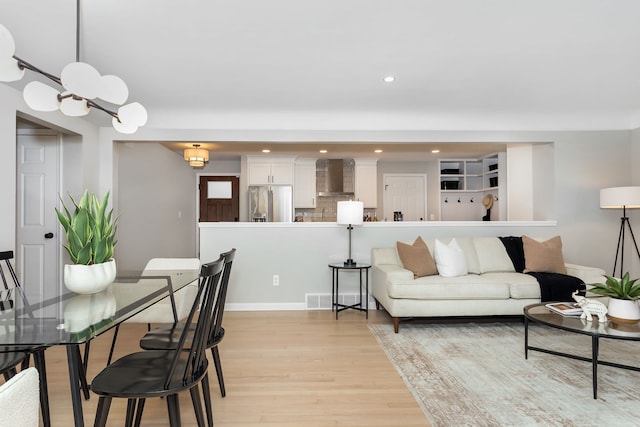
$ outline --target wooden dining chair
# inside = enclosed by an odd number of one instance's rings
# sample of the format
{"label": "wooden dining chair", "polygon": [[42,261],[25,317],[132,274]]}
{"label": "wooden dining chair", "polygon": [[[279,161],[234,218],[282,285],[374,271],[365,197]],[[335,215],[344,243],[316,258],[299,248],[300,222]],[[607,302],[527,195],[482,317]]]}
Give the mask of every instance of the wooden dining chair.
{"label": "wooden dining chair", "polygon": [[[152,397],[166,397],[170,426],[175,427],[180,426],[180,415],[178,394],[189,389],[199,427],[205,425],[198,385],[208,383],[206,347],[213,321],[220,279],[225,261],[221,256],[217,261],[202,265],[197,297],[185,321],[186,326],[174,349],[166,350],[146,350],[126,355],[107,366],[93,379],[91,388],[99,397],[95,421],[95,427],[105,426],[112,398],[127,398],[126,425],[139,425],[143,412],[145,400]],[[188,331],[194,329],[193,339],[187,344]],[[208,422],[212,426],[212,418]]]}
{"label": "wooden dining chair", "polygon": [[[215,368],[222,397],[226,397],[226,392],[218,347],[224,337],[225,331],[222,325],[224,311],[227,291],[231,272],[231,268],[236,254],[236,248],[219,255],[224,261],[224,267],[218,293],[213,322],[206,345],[211,352]],[[163,325],[156,328],[145,335],[140,341],[141,348],[148,350],[166,350],[176,348],[178,342],[185,328],[185,323],[178,323],[173,325]],[[208,418],[212,420],[212,415],[211,398],[208,384],[204,384],[203,389],[206,410]],[[188,333],[187,342],[190,343],[195,332],[193,327],[187,327]]]}

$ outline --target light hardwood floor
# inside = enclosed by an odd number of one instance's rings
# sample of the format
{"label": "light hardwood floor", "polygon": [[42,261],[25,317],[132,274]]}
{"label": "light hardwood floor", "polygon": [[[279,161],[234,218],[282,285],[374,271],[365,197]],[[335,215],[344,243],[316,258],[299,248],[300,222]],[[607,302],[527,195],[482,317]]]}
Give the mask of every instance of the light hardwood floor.
{"label": "light hardwood floor", "polygon": [[[210,366],[210,380],[214,403],[214,422],[217,427],[357,426],[430,426],[423,413],[369,330],[363,313],[349,310],[341,313],[337,322],[332,311],[245,312],[226,312],[224,324],[226,334],[220,349],[227,393],[224,399],[220,395],[214,368]],[[61,347],[47,350],[46,355],[53,427],[73,425],[65,350]],[[126,324],[120,330],[115,357],[139,350],[138,341],[146,330],[146,325]],[[112,335],[107,333],[92,342],[88,376],[90,380],[104,365]],[[146,403],[142,426],[168,426],[165,400],[150,398]],[[122,426],[126,404],[125,399],[113,399],[108,426]],[[180,400],[183,426],[196,426],[188,393],[184,393]],[[93,425],[98,396],[92,395],[90,400],[83,403],[86,426]],[[384,322],[392,327],[386,312],[371,310],[368,322]]]}

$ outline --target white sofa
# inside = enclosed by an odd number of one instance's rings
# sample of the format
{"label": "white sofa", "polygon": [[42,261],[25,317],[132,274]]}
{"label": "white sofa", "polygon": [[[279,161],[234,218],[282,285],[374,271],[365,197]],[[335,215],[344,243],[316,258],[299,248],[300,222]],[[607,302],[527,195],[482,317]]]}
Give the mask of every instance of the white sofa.
{"label": "white sofa", "polygon": [[[509,315],[522,315],[524,306],[540,302],[541,294],[537,280],[532,275],[516,272],[506,250],[498,237],[483,237],[477,238],[455,237],[465,256],[468,274],[456,277],[444,277],[439,274],[415,278],[413,272],[404,268],[397,251],[396,247],[372,248],[372,292],[378,310],[381,304],[393,318],[395,332],[398,332],[400,319],[410,317],[492,316]],[[605,270],[565,263],[567,274],[582,279],[586,284],[604,281]],[[433,255],[435,240],[425,240],[430,252]],[[451,239],[437,239],[447,244]]]}

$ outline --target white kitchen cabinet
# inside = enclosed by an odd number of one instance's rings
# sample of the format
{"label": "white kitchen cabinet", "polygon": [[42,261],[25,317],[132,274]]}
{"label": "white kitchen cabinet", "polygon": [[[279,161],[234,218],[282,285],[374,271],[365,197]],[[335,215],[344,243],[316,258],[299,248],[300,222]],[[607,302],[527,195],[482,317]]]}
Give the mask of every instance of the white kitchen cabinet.
{"label": "white kitchen cabinet", "polygon": [[295,161],[294,192],[294,202],[295,208],[315,208],[317,203],[316,184],[316,159],[300,159]]}
{"label": "white kitchen cabinet", "polygon": [[247,157],[248,177],[248,185],[255,185],[273,184],[292,185],[294,182],[294,162],[293,158],[262,158],[256,159],[251,157]]}
{"label": "white kitchen cabinet", "polygon": [[355,199],[363,202],[365,208],[377,208],[377,159],[354,159],[355,163]]}

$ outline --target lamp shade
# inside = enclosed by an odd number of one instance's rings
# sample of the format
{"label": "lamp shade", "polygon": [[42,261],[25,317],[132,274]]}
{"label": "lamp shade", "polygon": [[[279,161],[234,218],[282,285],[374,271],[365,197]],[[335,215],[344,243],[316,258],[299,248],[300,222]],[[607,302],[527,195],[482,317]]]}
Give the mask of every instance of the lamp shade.
{"label": "lamp shade", "polygon": [[337,204],[337,223],[340,225],[362,225],[363,221],[364,207],[363,202],[357,201],[338,201]]}
{"label": "lamp shade", "polygon": [[42,111],[49,112],[58,110],[60,106],[60,102],[58,99],[59,92],[55,89],[45,84],[38,81],[32,81],[25,86],[23,92],[23,98],[29,107],[37,111]]}
{"label": "lamp shade", "polygon": [[192,148],[188,148],[184,150],[184,159],[189,162],[190,166],[195,167],[203,167],[205,163],[209,161],[209,154],[208,150],[200,148],[200,144],[194,144]]}
{"label": "lamp shade", "polygon": [[640,186],[626,186],[624,187],[614,187],[602,189],[600,191],[600,208],[640,208]]}

